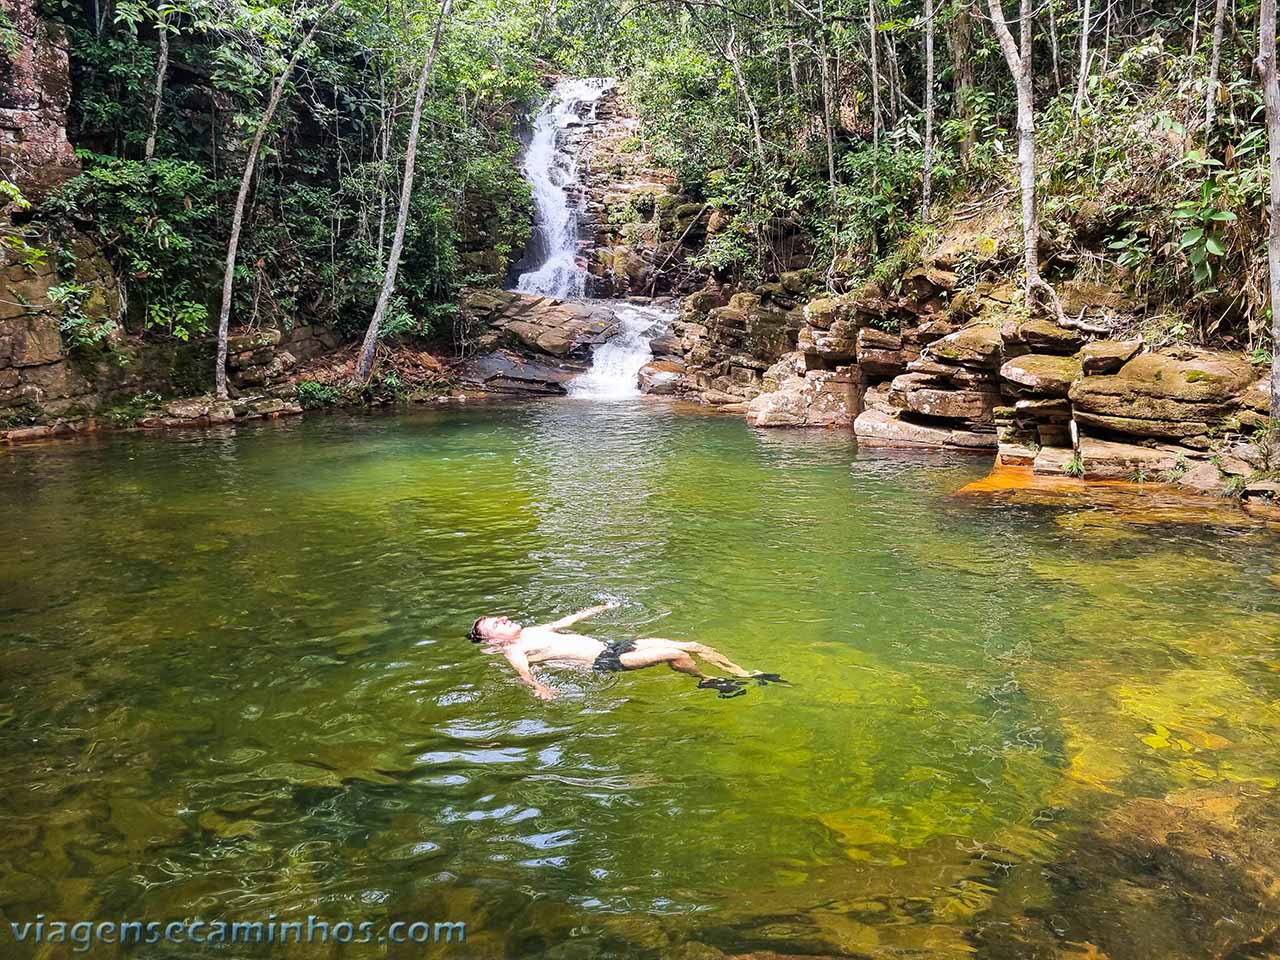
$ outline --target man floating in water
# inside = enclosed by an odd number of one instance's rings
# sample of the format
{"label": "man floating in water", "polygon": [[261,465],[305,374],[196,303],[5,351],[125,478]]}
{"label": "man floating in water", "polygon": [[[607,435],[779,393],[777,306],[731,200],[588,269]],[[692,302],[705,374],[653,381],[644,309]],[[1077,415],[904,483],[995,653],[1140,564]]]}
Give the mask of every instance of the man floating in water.
{"label": "man floating in water", "polygon": [[[579,611],[551,622],[527,627],[504,616],[482,616],[475,621],[468,637],[474,642],[487,644],[488,652],[500,652],[540,699],[554,699],[557,691],[535,679],[530,664],[552,661],[604,673],[629,671],[666,663],[671,669],[699,678],[699,688],[718,690],[722,698],[744,695],[747,681],[753,679],[759,684],[787,682],[777,675],[747,671],[704,644],[660,638],[642,638],[606,644],[594,638],[570,632],[559,632],[581,621],[618,606],[614,601]],[[731,674],[734,679],[704,675],[693,660],[696,656]]]}

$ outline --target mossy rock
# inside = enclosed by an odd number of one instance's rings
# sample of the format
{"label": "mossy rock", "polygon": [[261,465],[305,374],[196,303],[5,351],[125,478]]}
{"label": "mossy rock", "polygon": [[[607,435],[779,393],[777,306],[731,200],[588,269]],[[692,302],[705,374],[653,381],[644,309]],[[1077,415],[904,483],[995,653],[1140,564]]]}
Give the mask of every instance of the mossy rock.
{"label": "mossy rock", "polygon": [[1030,354],[1007,361],[1000,369],[1000,376],[1025,392],[1045,397],[1066,398],[1072,384],[1083,376],[1081,361],[1075,358],[1048,354]]}
{"label": "mossy rock", "polygon": [[935,341],[925,348],[923,354],[926,358],[974,366],[994,366],[999,358],[1003,343],[999,327],[990,323],[976,322]]}

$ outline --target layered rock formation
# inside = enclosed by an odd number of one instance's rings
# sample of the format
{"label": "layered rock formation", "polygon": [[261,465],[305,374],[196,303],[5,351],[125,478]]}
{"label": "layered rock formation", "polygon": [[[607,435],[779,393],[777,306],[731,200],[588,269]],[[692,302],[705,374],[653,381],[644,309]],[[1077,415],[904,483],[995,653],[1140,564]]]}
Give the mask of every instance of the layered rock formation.
{"label": "layered rock formation", "polygon": [[594,280],[592,295],[604,297],[639,296],[691,292],[702,284],[702,274],[687,263],[690,257],[702,248],[709,230],[715,226],[710,208],[680,195],[674,174],[654,163],[639,137],[640,122],[631,112],[623,91],[614,87],[598,100],[594,119],[583,127],[580,157],[583,221],[580,235],[590,238],[587,247],[588,269]]}
{"label": "layered rock formation", "polygon": [[664,360],[664,377],[642,376],[642,388],[683,395],[745,414],[756,427],[852,426],[859,440],[871,445],[996,450],[1001,464],[1030,466],[1035,472],[1099,479],[1166,480],[1197,489],[1280,494],[1279,463],[1248,435],[1266,422],[1271,388],[1265,368],[1252,366],[1243,355],[1189,347],[1147,348],[1138,337],[1099,338],[1089,332],[1127,306],[1118,292],[1099,285],[1069,281],[1059,284],[1063,302],[1080,322],[1073,327],[1026,315],[1014,286],[980,283],[973,291],[957,292],[957,275],[935,257],[903,277],[896,294],[872,285],[853,293],[808,298],[809,278],[800,272],[732,295],[712,285],[687,298],[678,331],[677,355]]}
{"label": "layered rock formation", "polygon": [[616,334],[620,322],[605,303],[566,302],[538,295],[499,290],[476,289],[465,292],[462,305],[463,327],[467,332],[466,352],[470,355],[462,367],[462,381],[473,388],[495,393],[522,395],[565,394],[567,383],[589,366],[592,348]]}

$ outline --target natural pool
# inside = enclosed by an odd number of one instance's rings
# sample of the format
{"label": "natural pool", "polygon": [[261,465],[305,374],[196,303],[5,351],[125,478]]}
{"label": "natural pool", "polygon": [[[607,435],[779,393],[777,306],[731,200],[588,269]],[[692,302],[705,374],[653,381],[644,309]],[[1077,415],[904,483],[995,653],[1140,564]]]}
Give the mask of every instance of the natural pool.
{"label": "natural pool", "polygon": [[[1265,956],[1280,924],[1280,537],[1258,524],[1160,522],[1111,509],[1017,506],[952,493],[985,472],[986,460],[860,452],[843,433],[754,432],[737,420],[682,412],[649,400],[607,404],[565,400],[513,408],[363,417],[336,415],[220,432],[138,436],[0,452],[0,920],[232,917],[464,920],[468,945],[432,950],[462,957],[718,957],[725,955],[1088,957]],[[563,696],[543,704],[463,637],[474,616],[491,610],[544,621],[608,595],[626,603],[594,624],[601,638],[656,634],[711,643],[745,665],[779,672],[795,682],[726,701],[663,669],[604,678],[550,674]],[[128,956],[417,956],[378,946],[213,949],[151,946]],[[0,956],[30,956],[4,930]]]}

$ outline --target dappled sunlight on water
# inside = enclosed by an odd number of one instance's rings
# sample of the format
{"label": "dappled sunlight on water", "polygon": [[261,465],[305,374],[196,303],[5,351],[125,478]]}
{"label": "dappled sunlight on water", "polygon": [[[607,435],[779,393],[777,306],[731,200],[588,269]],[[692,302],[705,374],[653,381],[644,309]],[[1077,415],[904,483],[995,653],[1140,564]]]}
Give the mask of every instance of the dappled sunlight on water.
{"label": "dappled sunlight on water", "polygon": [[[0,451],[0,538],[0,912],[6,920],[33,916],[430,918],[468,922],[468,957],[717,956],[763,949],[788,954],[902,956],[1207,956],[1280,925],[1280,866],[1264,853],[1279,833],[1280,542],[1260,524],[1124,521],[1121,506],[1054,505],[952,495],[986,473],[983,459],[859,452],[846,433],[752,431],[735,419],[677,413],[660,403],[556,401],[523,407],[381,417],[330,416],[237,430]],[[542,621],[605,597],[624,604],[591,626],[602,639],[655,635],[698,640],[793,681],[726,701],[665,670],[606,676],[546,673],[562,697],[543,704],[463,636],[481,612]]]}

